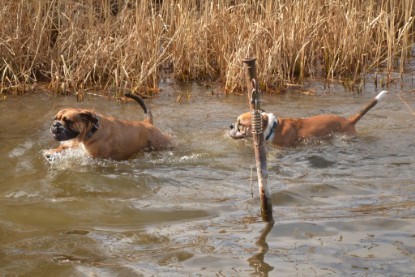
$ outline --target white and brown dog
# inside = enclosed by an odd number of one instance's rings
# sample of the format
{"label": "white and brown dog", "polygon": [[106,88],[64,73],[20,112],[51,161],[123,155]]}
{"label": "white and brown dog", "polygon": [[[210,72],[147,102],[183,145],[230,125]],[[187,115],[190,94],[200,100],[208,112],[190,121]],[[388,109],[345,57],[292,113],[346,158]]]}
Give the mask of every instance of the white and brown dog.
{"label": "white and brown dog", "polygon": [[[291,147],[299,144],[300,142],[315,138],[324,138],[337,133],[341,133],[352,136],[356,135],[355,124],[386,95],[387,91],[381,91],[377,96],[360,111],[356,114],[348,118],[344,118],[336,115],[329,114],[325,115],[321,115],[305,118],[278,118],[272,113],[262,113],[262,117],[265,140],[277,146]],[[236,123],[232,125],[228,133],[233,139],[239,139],[252,136],[251,129],[251,112],[246,112],[238,117]]]}
{"label": "white and brown dog", "polygon": [[55,140],[63,142],[58,148],[50,150],[45,153],[47,157],[68,148],[77,147],[82,146],[89,155],[95,158],[99,158],[119,160],[125,160],[130,158],[138,152],[153,150],[161,150],[172,146],[172,140],[170,136],[164,134],[157,128],[153,124],[153,119],[151,111],[145,104],[142,98],[128,92],[125,96],[136,100],[142,108],[145,114],[145,119],[142,121],[124,121],[111,117],[107,117],[97,113],[93,110],[86,109],[68,108],[60,110],[56,115],[50,130]]}

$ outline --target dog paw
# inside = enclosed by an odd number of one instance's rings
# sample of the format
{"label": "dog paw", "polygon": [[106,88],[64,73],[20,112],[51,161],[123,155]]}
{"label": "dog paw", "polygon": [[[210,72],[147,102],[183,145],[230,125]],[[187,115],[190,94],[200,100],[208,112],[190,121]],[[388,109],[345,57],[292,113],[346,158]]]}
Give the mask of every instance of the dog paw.
{"label": "dog paw", "polygon": [[59,153],[54,150],[55,149],[52,149],[48,150],[43,150],[42,153],[43,157],[48,161],[52,161],[55,160],[55,159],[58,154]]}

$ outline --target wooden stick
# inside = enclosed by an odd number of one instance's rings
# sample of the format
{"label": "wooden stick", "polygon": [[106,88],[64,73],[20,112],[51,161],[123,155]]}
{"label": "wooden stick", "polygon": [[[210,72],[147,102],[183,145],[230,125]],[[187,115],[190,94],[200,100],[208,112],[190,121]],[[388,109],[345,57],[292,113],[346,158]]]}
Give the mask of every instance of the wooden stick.
{"label": "wooden stick", "polygon": [[248,91],[249,103],[252,116],[251,120],[252,124],[253,140],[258,179],[259,192],[261,204],[261,213],[263,221],[268,222],[273,222],[271,194],[267,180],[268,176],[266,152],[264,141],[264,136],[262,132],[262,119],[260,103],[261,103],[256,77],[256,71],[255,58],[243,59],[246,67],[246,80]]}

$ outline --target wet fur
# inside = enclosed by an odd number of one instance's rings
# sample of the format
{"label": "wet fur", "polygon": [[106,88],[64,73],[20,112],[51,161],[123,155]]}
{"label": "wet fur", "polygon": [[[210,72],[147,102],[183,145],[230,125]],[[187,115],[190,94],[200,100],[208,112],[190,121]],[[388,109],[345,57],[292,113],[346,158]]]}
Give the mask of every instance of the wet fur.
{"label": "wet fur", "polygon": [[[65,141],[70,140],[69,143],[62,144],[57,148],[49,151],[49,155],[63,150],[69,148],[82,146],[91,157],[98,158],[121,160],[125,160],[130,158],[137,153],[144,151],[165,149],[167,147],[171,146],[172,141],[170,136],[164,134],[152,124],[153,120],[151,112],[145,105],[143,100],[136,95],[127,94],[125,95],[137,101],[146,113],[146,118],[142,121],[127,121],[105,116],[97,113],[94,110],[70,108],[59,111],[51,128],[56,140],[61,141]],[[66,131],[70,130],[79,134],[74,138],[70,138],[60,137],[58,128],[62,128],[61,124]]]}
{"label": "wet fur", "polygon": [[[302,141],[317,138],[323,138],[328,137],[333,134],[345,134],[351,136],[355,136],[356,134],[355,124],[372,108],[376,105],[381,98],[388,92],[382,91],[360,111],[349,118],[346,118],[335,115],[321,115],[305,118],[277,118],[278,123],[275,129],[271,140],[272,144],[279,146],[288,147],[295,146]],[[251,136],[251,112],[246,112],[238,117],[237,121],[229,132],[230,136],[236,139],[243,138]],[[265,130],[268,124],[268,114],[264,113],[262,114],[263,124],[263,130]]]}

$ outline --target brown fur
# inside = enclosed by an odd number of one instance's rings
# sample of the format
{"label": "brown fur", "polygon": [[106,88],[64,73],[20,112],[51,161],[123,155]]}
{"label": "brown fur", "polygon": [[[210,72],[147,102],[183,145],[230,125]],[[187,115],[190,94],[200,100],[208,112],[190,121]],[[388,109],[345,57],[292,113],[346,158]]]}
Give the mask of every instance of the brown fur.
{"label": "brown fur", "polygon": [[[51,130],[55,135],[55,139],[61,141],[66,141],[65,136],[59,137],[56,130],[60,123],[67,130],[79,133],[75,138],[70,139],[69,143],[63,144],[49,153],[58,152],[71,147],[83,146],[87,153],[94,158],[99,158],[119,160],[125,160],[130,158],[135,154],[139,152],[153,150],[160,150],[165,148],[171,146],[172,141],[171,137],[164,134],[152,124],[152,120],[151,111],[147,110],[144,104],[142,106],[147,115],[145,120],[141,121],[127,121],[121,120],[111,117],[107,117],[97,113],[93,110],[70,108],[64,109],[58,112]],[[134,99],[138,102],[136,95],[125,95]]]}
{"label": "brown fur", "polygon": [[[376,105],[379,100],[385,95],[386,91],[381,93],[356,114],[348,118],[346,118],[331,114],[325,115],[321,115],[305,118],[277,118],[278,123],[274,131],[271,143],[275,145],[288,147],[295,146],[302,141],[317,138],[322,138],[330,136],[332,134],[340,133],[352,136],[356,135],[355,125],[363,115]],[[237,121],[229,132],[229,135],[234,138],[243,138],[251,136],[251,112],[246,112],[238,117]],[[263,125],[263,130],[267,129],[270,114],[262,113]]]}

